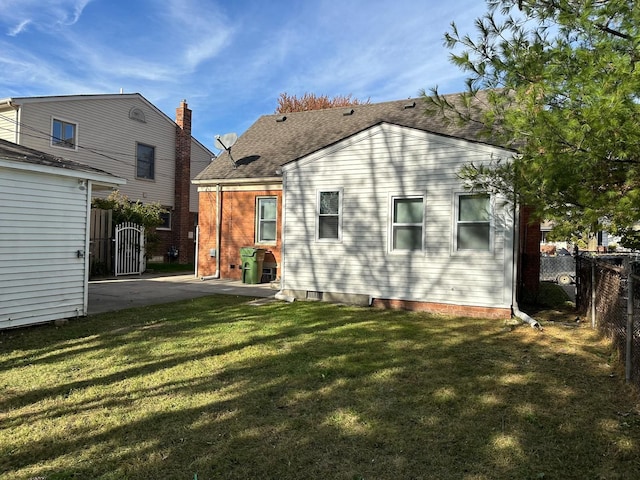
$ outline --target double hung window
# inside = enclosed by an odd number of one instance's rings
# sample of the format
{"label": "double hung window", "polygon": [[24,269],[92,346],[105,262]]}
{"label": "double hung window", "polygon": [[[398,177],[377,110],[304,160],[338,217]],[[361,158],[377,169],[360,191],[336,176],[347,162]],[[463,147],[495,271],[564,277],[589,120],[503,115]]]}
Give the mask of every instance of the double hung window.
{"label": "double hung window", "polygon": [[392,197],[391,251],[419,251],[423,250],[424,242],[424,196],[411,196],[409,197]]}
{"label": "double hung window", "polygon": [[335,190],[318,191],[317,196],[317,221],[316,238],[319,240],[340,240],[342,237],[342,189]]}
{"label": "double hung window", "polygon": [[139,143],[137,144],[136,163],[136,177],[142,179],[154,180],[155,176],[155,147]]}
{"label": "double hung window", "polygon": [[457,198],[456,228],[455,247],[457,251],[469,250],[478,251],[489,251],[491,246],[491,207],[490,196],[487,194],[459,194]]}
{"label": "double hung window", "polygon": [[257,211],[256,214],[256,243],[268,244],[276,242],[277,203],[277,197],[258,197],[256,204]]}

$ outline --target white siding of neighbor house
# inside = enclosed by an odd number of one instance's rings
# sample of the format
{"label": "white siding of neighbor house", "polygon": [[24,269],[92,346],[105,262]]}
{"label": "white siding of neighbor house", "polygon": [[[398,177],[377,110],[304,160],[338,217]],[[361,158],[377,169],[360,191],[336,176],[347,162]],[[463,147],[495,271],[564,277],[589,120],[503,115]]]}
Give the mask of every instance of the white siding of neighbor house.
{"label": "white siding of neighbor house", "polygon": [[[191,148],[190,180],[192,180],[203,170],[211,163],[212,158],[212,154],[196,141],[192,139]],[[198,212],[198,194],[196,185],[190,184],[190,212]]]}
{"label": "white siding of neighbor house", "polygon": [[16,133],[17,117],[17,111],[11,107],[7,109],[0,109],[0,139],[1,139],[15,143],[17,143]]}
{"label": "white siding of neighbor house", "polygon": [[[493,223],[493,247],[491,252],[453,252],[454,211],[455,193],[465,193],[457,174],[463,164],[472,161],[478,163],[490,160],[491,156],[509,158],[509,152],[480,144],[438,136],[412,129],[382,124],[284,167],[285,196],[284,209],[284,289],[367,295],[377,298],[476,306],[507,307],[511,304],[513,227],[510,208],[496,198]],[[426,202],[425,247],[423,252],[400,253],[389,251],[389,241],[391,196],[423,194]],[[317,190],[342,189],[342,241],[318,242],[315,238]]]}
{"label": "white siding of neighbor house", "polygon": [[87,226],[87,191],[78,189],[78,179],[0,167],[0,261],[0,329],[85,315],[86,263],[84,258],[78,258],[76,251],[85,251]]}
{"label": "white siding of neighbor house", "polygon": [[[75,97],[48,101],[24,102],[21,107],[21,125],[20,144],[29,147],[100,169],[127,180],[127,184],[120,187],[120,191],[134,201],[139,200],[144,203],[158,202],[163,206],[174,207],[175,183],[175,123],[145,101],[140,96],[128,95],[116,95],[99,98]],[[74,150],[51,145],[50,136],[53,117],[77,124],[78,132],[78,148]],[[138,142],[155,147],[155,180],[136,179],[136,146]],[[128,118],[133,107],[140,109],[144,113],[145,123]]]}

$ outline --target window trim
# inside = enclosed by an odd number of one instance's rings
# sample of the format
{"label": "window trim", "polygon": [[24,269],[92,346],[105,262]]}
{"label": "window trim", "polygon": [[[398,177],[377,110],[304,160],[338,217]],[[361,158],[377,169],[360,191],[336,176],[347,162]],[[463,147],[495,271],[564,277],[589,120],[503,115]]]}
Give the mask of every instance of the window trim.
{"label": "window trim", "polygon": [[[493,195],[486,192],[477,192],[473,193],[467,192],[455,192],[453,198],[453,213],[452,236],[452,253],[455,255],[480,255],[493,254],[494,250],[494,212],[495,208]],[[488,224],[489,228],[488,249],[458,249],[458,226],[461,224],[469,224],[473,223],[478,224]],[[460,199],[463,197],[472,197],[474,196],[484,196],[488,198],[489,202],[489,217],[488,221],[478,222],[480,221],[459,222],[458,218],[460,211]]]}
{"label": "window trim", "polygon": [[[78,149],[79,127],[78,123],[58,116],[51,116],[50,142],[50,146],[54,148],[58,148],[63,149],[67,151],[71,150],[76,152]],[[56,142],[54,132],[54,125],[56,121],[67,125],[71,125],[74,127],[74,131],[73,146],[65,146],[63,141]]]}
{"label": "window trim", "polygon": [[[325,187],[327,188],[317,189],[316,192],[315,223],[315,241],[321,243],[331,243],[342,242],[343,231],[342,227],[343,219],[343,201],[344,193],[342,187]],[[320,201],[322,193],[329,193],[332,192],[337,192],[339,201],[338,206],[338,234],[337,238],[320,238],[320,220],[321,216],[320,211]],[[322,216],[328,216],[327,214]]]}
{"label": "window trim", "polygon": [[[415,254],[416,252],[420,252],[424,253],[426,250],[426,223],[427,209],[426,211],[427,198],[426,193],[415,192],[417,193],[397,194],[390,194],[389,197],[388,232],[388,252],[391,254]],[[397,223],[394,221],[395,203],[398,200],[407,200],[410,199],[422,199],[422,220],[420,224],[421,230],[421,248],[416,250],[406,249],[398,249],[394,248],[394,235],[395,227],[400,226],[417,226],[417,223],[406,224],[404,223]]]}
{"label": "window trim", "polygon": [[[263,196],[256,196],[255,203],[256,207],[255,214],[255,243],[265,245],[276,245],[278,238],[277,230],[278,214],[278,197],[274,195],[265,195]],[[260,205],[262,200],[275,200],[275,218],[272,220],[267,220],[269,222],[273,222],[275,226],[275,238],[272,240],[264,240],[260,239],[262,230],[261,227],[262,224],[265,220],[260,218]]]}
{"label": "window trim", "polygon": [[[136,142],[135,163],[135,177],[137,180],[150,181],[155,181],[156,173],[156,146],[152,145],[141,142]],[[139,171],[138,164],[138,150],[139,146],[149,147],[153,149],[153,174],[152,178],[140,176],[138,175]]]}
{"label": "window trim", "polygon": [[174,210],[170,207],[162,207],[166,210],[165,214],[168,215],[168,227],[161,225],[157,227],[156,226],[156,230],[165,231],[171,231],[172,229],[172,210]]}

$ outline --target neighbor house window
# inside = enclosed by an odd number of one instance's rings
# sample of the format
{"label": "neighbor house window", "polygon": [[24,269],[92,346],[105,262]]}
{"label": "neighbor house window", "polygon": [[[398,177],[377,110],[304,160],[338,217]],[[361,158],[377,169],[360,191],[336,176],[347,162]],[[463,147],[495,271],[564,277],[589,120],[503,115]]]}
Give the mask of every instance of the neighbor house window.
{"label": "neighbor house window", "polygon": [[342,189],[336,190],[318,191],[317,198],[317,239],[322,240],[337,240],[341,239],[341,219],[342,197]]}
{"label": "neighbor house window", "polygon": [[486,251],[490,250],[491,219],[490,210],[490,196],[486,194],[459,194],[457,198],[456,231],[456,250],[463,250]]}
{"label": "neighbor house window", "polygon": [[424,196],[412,196],[410,197],[392,197],[391,250],[396,251],[419,251],[423,249],[424,239],[423,231],[424,227]]}
{"label": "neighbor house window", "polygon": [[276,238],[277,197],[257,197],[256,230],[256,243],[276,243]]}
{"label": "neighbor house window", "polygon": [[160,214],[160,218],[162,222],[161,224],[157,226],[157,229],[162,230],[171,230],[171,211],[170,207],[164,207],[166,211]]}
{"label": "neighbor house window", "polygon": [[155,170],[155,147],[139,143],[137,144],[136,169],[136,174],[137,178],[148,179],[154,180]]}
{"label": "neighbor house window", "polygon": [[75,149],[77,144],[77,125],[69,122],[54,118],[52,121],[52,134],[51,142],[53,146]]}

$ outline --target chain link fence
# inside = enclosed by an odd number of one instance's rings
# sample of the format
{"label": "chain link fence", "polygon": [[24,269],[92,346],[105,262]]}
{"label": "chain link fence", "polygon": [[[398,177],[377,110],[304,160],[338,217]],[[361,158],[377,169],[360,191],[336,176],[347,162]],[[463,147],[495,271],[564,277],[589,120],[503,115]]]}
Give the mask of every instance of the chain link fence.
{"label": "chain link fence", "polygon": [[576,261],[574,256],[570,255],[561,255],[553,256],[541,255],[540,260],[540,281],[547,281],[556,282],[561,285],[568,285],[574,283],[576,272]]}
{"label": "chain link fence", "polygon": [[591,323],[592,327],[597,329],[611,339],[619,354],[619,358],[625,363],[625,379],[640,389],[640,264],[638,255],[600,255],[582,254],[575,257],[576,265],[575,279],[576,283],[576,306],[578,313],[585,316]]}

